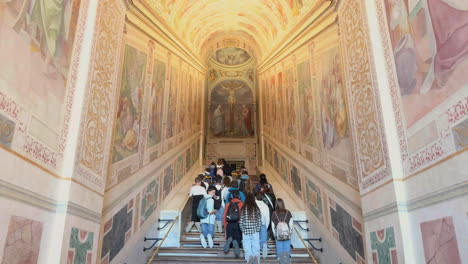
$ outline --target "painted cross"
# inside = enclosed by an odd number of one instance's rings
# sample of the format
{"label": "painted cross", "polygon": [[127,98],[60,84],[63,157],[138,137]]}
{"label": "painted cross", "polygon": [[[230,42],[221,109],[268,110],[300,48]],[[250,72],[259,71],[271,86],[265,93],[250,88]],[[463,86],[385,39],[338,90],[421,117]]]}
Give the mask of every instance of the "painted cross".
{"label": "painted cross", "polygon": [[390,228],[383,229],[373,232],[371,232],[370,236],[371,240],[371,244],[373,263],[376,264],[398,264],[397,255],[395,240],[394,229],[393,227],[388,227]]}
{"label": "painted cross", "polygon": [[68,260],[67,264],[91,264],[92,260],[92,252],[93,246],[94,232],[89,232],[81,230],[77,228],[72,228],[70,238],[68,254]]}

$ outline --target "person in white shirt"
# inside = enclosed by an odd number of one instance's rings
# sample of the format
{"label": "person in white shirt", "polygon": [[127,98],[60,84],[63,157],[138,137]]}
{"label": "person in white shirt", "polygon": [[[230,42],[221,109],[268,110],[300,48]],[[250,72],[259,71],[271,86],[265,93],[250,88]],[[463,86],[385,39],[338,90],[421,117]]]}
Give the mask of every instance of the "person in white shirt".
{"label": "person in white shirt", "polygon": [[208,213],[207,217],[200,220],[200,222],[202,225],[202,234],[201,232],[200,237],[201,243],[203,248],[207,248],[207,244],[205,238],[208,240],[208,246],[213,249],[213,239],[215,231],[214,230],[215,224],[214,226],[217,211],[214,208],[214,202],[213,198],[215,195],[216,189],[214,186],[210,186],[207,191],[207,192],[202,199],[207,199],[206,204],[206,209]]}
{"label": "person in white shirt", "polygon": [[259,208],[261,213],[262,225],[260,229],[260,249],[262,249],[263,260],[267,257],[268,250],[267,243],[267,232],[270,222],[270,211],[268,206],[263,202],[264,196],[265,195],[261,192],[257,192],[256,195],[256,203]]}
{"label": "person in white shirt", "polygon": [[191,188],[189,194],[190,197],[192,197],[192,213],[191,220],[188,224],[186,228],[186,232],[190,232],[194,224],[195,224],[200,233],[201,231],[200,220],[197,214],[197,209],[200,201],[204,196],[207,193],[205,188],[201,186],[202,182],[202,180],[198,177],[195,178],[195,183]]}

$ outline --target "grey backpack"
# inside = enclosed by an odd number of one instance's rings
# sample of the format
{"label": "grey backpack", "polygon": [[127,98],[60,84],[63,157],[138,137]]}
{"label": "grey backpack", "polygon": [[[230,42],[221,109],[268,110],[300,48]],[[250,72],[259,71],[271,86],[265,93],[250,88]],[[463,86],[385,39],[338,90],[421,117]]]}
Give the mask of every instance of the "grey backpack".
{"label": "grey backpack", "polygon": [[280,220],[277,213],[275,211],[276,218],[278,219],[278,223],[276,227],[276,238],[279,242],[280,241],[290,240],[291,236],[291,232],[288,223],[285,222],[287,218],[288,214],[287,212],[281,222]]}

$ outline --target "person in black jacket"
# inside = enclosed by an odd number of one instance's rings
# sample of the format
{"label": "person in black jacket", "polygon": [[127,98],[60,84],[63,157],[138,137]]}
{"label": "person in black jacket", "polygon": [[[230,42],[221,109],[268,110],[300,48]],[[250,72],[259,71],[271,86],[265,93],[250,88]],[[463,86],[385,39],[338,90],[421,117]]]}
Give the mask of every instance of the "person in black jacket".
{"label": "person in black jacket", "polygon": [[[268,183],[268,181],[265,174],[261,173],[263,174],[260,174],[259,179],[260,177],[260,182],[256,184],[256,185],[253,192],[255,195],[258,192],[260,192],[262,187],[265,183]],[[270,188],[269,188],[272,194],[274,192],[272,187],[270,183]]]}
{"label": "person in black jacket", "polygon": [[[267,183],[265,183],[261,186],[260,193],[261,191],[264,195],[263,196],[263,202],[268,206],[270,214],[270,220],[272,215],[272,214],[276,207],[276,197],[274,193],[272,191],[271,185]],[[273,233],[271,229],[271,224],[268,228],[268,236],[270,239],[274,239]]]}
{"label": "person in black jacket", "polygon": [[271,217],[271,213],[275,210],[276,200],[275,194],[272,191],[271,185],[268,183],[264,183],[261,187],[260,191],[264,193],[264,196],[263,200],[265,204],[269,207],[270,211],[270,215]]}
{"label": "person in black jacket", "polygon": [[[240,246],[242,239],[242,232],[240,228],[240,212],[243,206],[243,202],[240,199],[240,194],[238,190],[234,190],[232,193],[232,200],[226,204],[224,212],[223,220],[226,232],[226,241],[224,247],[224,253],[228,253],[230,249],[231,243],[234,249],[235,258],[239,258],[240,254]],[[231,212],[237,211],[239,219],[237,221],[233,221],[230,217],[230,207],[235,208],[237,207],[237,210],[231,210]]]}
{"label": "person in black jacket", "polygon": [[227,164],[225,159],[221,159],[221,161],[224,166],[223,165],[223,170],[224,176],[231,176],[232,178],[232,169],[229,164]]}

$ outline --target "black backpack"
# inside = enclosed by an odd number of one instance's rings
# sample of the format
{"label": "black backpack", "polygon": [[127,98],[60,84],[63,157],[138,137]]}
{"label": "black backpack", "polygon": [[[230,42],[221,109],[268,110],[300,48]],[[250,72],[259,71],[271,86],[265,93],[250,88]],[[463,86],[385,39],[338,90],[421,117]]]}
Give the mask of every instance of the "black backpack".
{"label": "black backpack", "polygon": [[223,187],[219,190],[216,189],[214,200],[214,208],[215,210],[219,210],[221,208],[222,204],[221,194],[223,189],[225,188]]}
{"label": "black backpack", "polygon": [[239,221],[240,219],[240,212],[239,207],[237,202],[230,202],[229,205],[228,211],[226,215],[226,221],[230,223],[235,223]]}

